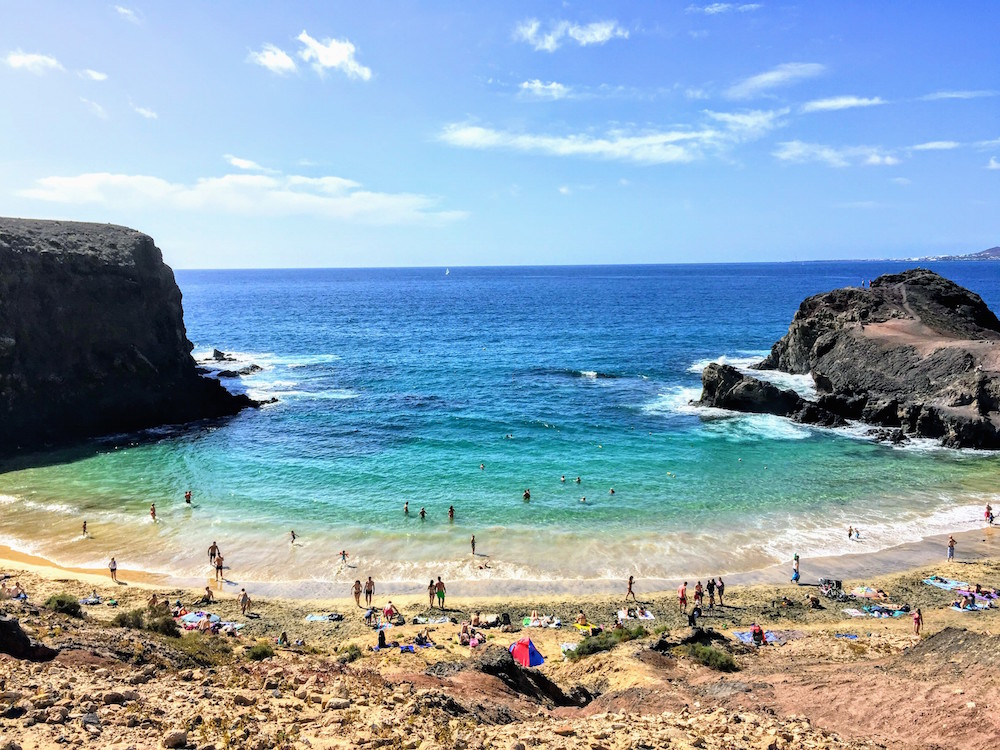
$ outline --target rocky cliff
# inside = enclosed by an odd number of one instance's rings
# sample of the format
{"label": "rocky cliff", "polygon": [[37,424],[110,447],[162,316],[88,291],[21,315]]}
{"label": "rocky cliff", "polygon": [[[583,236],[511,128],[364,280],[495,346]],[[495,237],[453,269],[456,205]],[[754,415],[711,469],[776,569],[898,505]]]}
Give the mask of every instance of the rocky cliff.
{"label": "rocky cliff", "polygon": [[[869,288],[845,288],[810,297],[802,303],[785,336],[776,343],[758,369],[811,375],[819,394],[815,414],[828,421],[827,413],[888,428],[899,428],[904,434],[939,439],[947,446],[1000,449],[1000,322],[979,296],[930,271],[915,269],[874,279]],[[804,408],[760,395],[752,409],[743,407],[728,394],[758,392],[749,382],[735,383],[731,372],[722,377],[716,368],[704,372],[702,403],[745,411],[766,411],[792,417]],[[743,380],[757,382],[754,378],[737,374]]]}
{"label": "rocky cliff", "polygon": [[125,227],[84,223],[0,218],[0,454],[54,445],[94,436],[234,414],[253,403],[248,397],[230,394],[219,382],[201,376],[191,355],[182,315],[181,292],[151,237]]}

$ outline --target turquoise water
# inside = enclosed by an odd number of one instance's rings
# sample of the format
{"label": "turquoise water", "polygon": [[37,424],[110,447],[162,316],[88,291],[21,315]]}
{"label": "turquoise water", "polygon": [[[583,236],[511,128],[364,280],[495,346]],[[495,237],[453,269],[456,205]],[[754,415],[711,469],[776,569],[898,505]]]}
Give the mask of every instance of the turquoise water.
{"label": "turquoise water", "polygon": [[[221,423],[113,439],[45,458],[49,465],[0,473],[0,542],[68,564],[103,566],[112,553],[122,566],[162,571],[184,578],[204,577],[207,545],[218,540],[234,577],[244,582],[297,582],[303,592],[341,593],[345,582],[369,574],[382,581],[488,580],[504,586],[537,581],[655,578],[756,569],[792,556],[867,551],[976,524],[984,498],[992,496],[998,461],[992,454],[961,454],[921,444],[900,450],[869,442],[859,427],[836,431],[806,428],[775,417],[735,415],[692,407],[704,363],[721,358],[742,366],[757,360],[785,330],[802,297],[907,267],[899,262],[636,267],[358,270],[178,272],[189,336],[202,358],[215,346],[266,369],[229,385],[279,402]],[[1000,301],[1000,265],[940,263],[931,267],[980,293],[996,310]],[[777,376],[782,384],[808,391],[808,378]],[[847,524],[862,528],[863,544],[846,542]],[[149,502],[157,503],[159,523],[149,520]],[[183,505],[187,488],[194,492],[194,507]],[[84,518],[93,538],[79,538]],[[342,548],[355,568],[339,564]],[[480,556],[469,554],[472,533]]]}

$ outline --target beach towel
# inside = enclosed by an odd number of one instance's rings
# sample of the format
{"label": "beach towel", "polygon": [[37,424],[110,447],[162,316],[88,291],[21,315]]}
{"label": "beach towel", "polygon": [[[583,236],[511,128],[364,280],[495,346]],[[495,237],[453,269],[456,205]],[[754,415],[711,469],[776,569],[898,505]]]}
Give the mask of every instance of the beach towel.
{"label": "beach towel", "polygon": [[876,589],[868,586],[860,586],[853,589],[849,593],[853,596],[859,598],[878,598],[879,595]]}
{"label": "beach towel", "polygon": [[974,604],[972,608],[966,608],[953,605],[950,606],[950,609],[960,612],[976,612],[983,611],[990,608],[986,605],[982,605],[978,604]]}
{"label": "beach towel", "polygon": [[97,605],[102,603],[101,597],[91,596],[86,598],[78,600],[81,605]]}
{"label": "beach towel", "polygon": [[961,588],[968,588],[969,584],[965,582],[952,581],[938,577],[934,577],[932,578],[924,579],[922,583],[946,590],[955,590]]}
{"label": "beach towel", "polygon": [[522,622],[524,627],[540,627],[557,628],[561,627],[561,619],[548,616],[543,616],[534,621],[529,617],[524,617]]}
{"label": "beach towel", "polygon": [[835,638],[840,639],[857,640],[859,635],[854,634],[835,633]]}
{"label": "beach towel", "polygon": [[841,611],[847,614],[851,617],[864,617],[868,614],[864,612],[855,608],[846,608]]}
{"label": "beach towel", "polygon": [[[747,645],[755,645],[750,631],[734,631],[733,634],[739,641]],[[785,641],[776,633],[772,631],[765,631],[764,635],[767,643],[774,645],[782,645]]]}
{"label": "beach towel", "polygon": [[562,653],[565,654],[571,651],[576,651],[578,644],[576,643],[561,643],[560,646]]}
{"label": "beach towel", "polygon": [[345,618],[343,615],[336,613],[330,613],[328,614],[310,614],[305,617],[306,622],[334,622],[341,621]]}
{"label": "beach towel", "polygon": [[211,623],[218,623],[222,620],[219,616],[209,613],[201,611],[193,613],[189,613],[177,619],[186,624],[197,625],[205,615],[207,615]]}
{"label": "beach towel", "polygon": [[602,626],[590,624],[584,625],[574,622],[573,627],[586,635],[595,635],[603,631],[603,627]]}
{"label": "beach towel", "polygon": [[870,616],[879,618],[900,617],[907,611],[893,607],[887,607],[880,605],[866,605],[863,609]]}
{"label": "beach towel", "polygon": [[415,653],[415,649],[414,645],[404,645],[400,647],[400,653]]}

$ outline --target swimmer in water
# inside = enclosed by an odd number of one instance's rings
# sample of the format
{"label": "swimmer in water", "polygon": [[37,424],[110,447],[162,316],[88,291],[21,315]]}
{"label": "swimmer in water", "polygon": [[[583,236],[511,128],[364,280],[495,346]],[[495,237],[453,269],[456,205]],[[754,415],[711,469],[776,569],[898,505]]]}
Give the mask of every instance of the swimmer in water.
{"label": "swimmer in water", "polygon": [[560,481],[564,483],[566,480],[565,475],[562,475]]}
{"label": "swimmer in water", "polygon": [[184,493],[184,495],[185,503],[189,505],[192,503],[192,492],[189,490]]}
{"label": "swimmer in water", "polygon": [[344,563],[348,562],[347,561],[347,557],[350,555],[344,550],[343,549],[340,553],[341,562]]}
{"label": "swimmer in water", "polygon": [[614,495],[615,493],[615,491],[613,487],[611,489],[610,487],[609,493],[610,495]]}
{"label": "swimmer in water", "polygon": [[405,516],[409,514],[408,501],[404,501],[404,506],[403,510]]}
{"label": "swimmer in water", "polygon": [[849,526],[848,533],[848,539],[851,540],[853,536],[854,531],[853,526]]}
{"label": "swimmer in water", "polygon": [[585,503],[586,501],[586,497],[584,496],[585,497],[581,497],[580,501],[581,503]]}
{"label": "swimmer in water", "polygon": [[580,484],[581,482],[581,477],[579,476],[575,479],[575,483]]}
{"label": "swimmer in water", "polygon": [[482,462],[479,467],[481,469],[479,470],[484,470],[485,468],[484,464]]}
{"label": "swimmer in water", "polygon": [[155,503],[153,503],[150,507],[150,515],[153,522],[156,522],[157,518],[156,519],[156,514]]}
{"label": "swimmer in water", "polygon": [[424,520],[426,516],[426,512],[424,507],[421,507],[419,514],[422,521],[423,520]]}
{"label": "swimmer in water", "polygon": [[453,505],[449,506],[448,515],[450,521],[453,521],[455,516],[455,511]]}
{"label": "swimmer in water", "polygon": [[87,521],[83,521],[82,528],[82,535],[85,539],[86,538],[88,534],[87,529]]}
{"label": "swimmer in water", "polygon": [[470,542],[471,544],[472,555],[475,555],[476,546],[476,542],[475,535],[472,535]]}
{"label": "swimmer in water", "polygon": [[523,499],[526,500],[530,500],[531,496],[530,493],[530,489],[525,489],[523,493]]}

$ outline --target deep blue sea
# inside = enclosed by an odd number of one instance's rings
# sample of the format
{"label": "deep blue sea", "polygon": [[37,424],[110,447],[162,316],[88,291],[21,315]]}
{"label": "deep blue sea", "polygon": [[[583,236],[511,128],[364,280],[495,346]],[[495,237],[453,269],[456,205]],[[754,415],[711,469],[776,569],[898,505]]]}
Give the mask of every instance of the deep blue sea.
{"label": "deep blue sea", "polygon": [[[837,430],[813,429],[770,416],[747,416],[697,408],[701,368],[712,359],[747,366],[767,353],[806,296],[913,266],[903,261],[776,264],[416,269],[232,271],[178,271],[188,334],[200,359],[215,347],[265,369],[228,385],[278,402],[227,421],[118,441],[61,463],[0,474],[0,542],[65,563],[102,566],[113,553],[122,565],[193,578],[205,575],[207,545],[217,540],[240,583],[283,581],[303,592],[342,595],[353,580],[369,575],[404,586],[441,575],[448,580],[492,580],[499,586],[537,581],[654,578],[753,570],[790,557],[874,550],[935,533],[972,527],[995,488],[997,456],[944,450],[925,441],[901,450],[871,442],[860,427]],[[981,295],[1000,310],[1000,263],[924,263]],[[808,377],[776,376],[781,384],[809,391]],[[848,524],[862,528],[861,543],[846,541]],[[92,539],[80,539],[80,520],[88,520]],[[157,502],[159,524],[149,522],[149,502]],[[193,508],[182,502],[188,488],[195,494]],[[469,554],[474,533],[479,555]]]}

